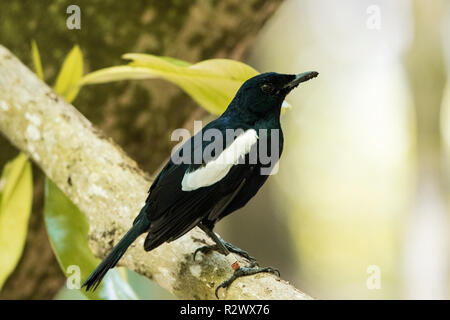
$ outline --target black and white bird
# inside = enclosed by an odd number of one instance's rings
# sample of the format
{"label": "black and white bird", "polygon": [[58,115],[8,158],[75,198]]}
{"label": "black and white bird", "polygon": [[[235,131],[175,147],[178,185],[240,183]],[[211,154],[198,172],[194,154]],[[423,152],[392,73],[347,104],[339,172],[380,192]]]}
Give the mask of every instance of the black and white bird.
{"label": "black and white bird", "polygon": [[[212,246],[204,246],[195,251],[194,255],[199,251],[205,253],[211,250],[216,250],[231,258],[230,262],[234,270],[232,277],[218,286],[216,290],[228,287],[237,277],[263,272],[278,272],[270,267],[260,268],[255,260],[244,251],[224,241],[212,231],[218,221],[245,205],[258,191],[266,181],[274,164],[267,161],[268,157],[263,157],[264,150],[272,156],[277,155],[276,162],[283,151],[283,136],[280,123],[280,112],[286,95],[301,83],[317,76],[318,72],[307,72],[296,75],[275,73],[271,72],[258,75],[246,81],[240,88],[224,113],[218,118],[211,122],[186,142],[176,151],[151,185],[146,203],[134,221],[131,228],[93,272],[83,285],[88,290],[97,288],[108,270],[114,267],[130,245],[143,233],[147,233],[144,245],[145,251],[150,251],[163,243],[175,240],[196,226],[200,227],[216,244]],[[254,262],[248,267],[241,267],[232,253],[241,255]]]}

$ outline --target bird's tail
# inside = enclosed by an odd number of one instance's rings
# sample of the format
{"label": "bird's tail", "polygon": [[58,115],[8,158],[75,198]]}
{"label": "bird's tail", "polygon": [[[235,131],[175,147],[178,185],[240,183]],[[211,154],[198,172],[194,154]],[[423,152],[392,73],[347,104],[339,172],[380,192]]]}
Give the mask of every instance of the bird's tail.
{"label": "bird's tail", "polygon": [[131,244],[143,233],[147,231],[150,225],[144,213],[144,216],[141,210],[141,219],[136,219],[132,227],[118,243],[114,246],[112,250],[105,259],[101,262],[84,283],[82,287],[86,287],[87,291],[91,290],[96,290],[99,285],[109,269],[113,268],[117,263],[126,251]]}

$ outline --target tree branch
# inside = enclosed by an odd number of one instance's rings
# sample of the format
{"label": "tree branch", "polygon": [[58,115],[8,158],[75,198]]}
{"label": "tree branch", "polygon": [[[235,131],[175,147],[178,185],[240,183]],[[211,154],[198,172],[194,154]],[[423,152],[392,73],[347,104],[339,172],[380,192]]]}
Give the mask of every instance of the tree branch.
{"label": "tree branch", "polygon": [[[104,257],[111,248],[127,230],[144,203],[151,180],[120,148],[98,130],[81,114],[71,105],[58,96],[5,48],[0,45],[0,131],[17,147],[29,155],[42,169],[89,218],[90,226],[90,244],[93,251],[98,257]],[[121,260],[121,264],[152,279],[179,298],[194,299],[215,299],[214,290],[219,283],[230,276],[232,271],[227,260],[217,252],[207,256],[199,255],[194,263],[192,256],[195,249],[208,239],[200,229],[196,228],[183,237],[169,244],[165,244],[150,252],[143,251],[143,237],[139,238]],[[264,273],[236,280],[230,288],[220,292],[222,298],[231,299],[306,299],[310,297],[273,275]]]}

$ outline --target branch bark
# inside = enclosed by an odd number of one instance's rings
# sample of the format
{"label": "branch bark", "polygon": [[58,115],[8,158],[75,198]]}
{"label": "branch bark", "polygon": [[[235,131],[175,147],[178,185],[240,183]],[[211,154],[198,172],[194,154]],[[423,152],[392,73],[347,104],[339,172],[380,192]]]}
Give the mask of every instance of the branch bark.
{"label": "branch bark", "polygon": [[[151,180],[117,145],[98,130],[80,113],[56,94],[5,48],[0,45],[0,131],[17,147],[28,154],[42,169],[88,217],[90,222],[90,244],[93,251],[98,257],[104,257],[111,248],[131,225],[133,219],[144,203]],[[148,253],[143,250],[143,237],[139,238],[121,260],[121,264],[152,279],[178,297],[189,299],[214,299],[214,289],[221,281],[230,276],[232,271],[226,259],[218,253],[200,257],[194,262],[191,255],[201,242],[209,241],[200,229],[196,228],[180,239],[169,244],[165,244]],[[270,274],[259,274],[239,279],[227,290],[220,291],[223,299],[305,299],[309,297],[286,282]]]}

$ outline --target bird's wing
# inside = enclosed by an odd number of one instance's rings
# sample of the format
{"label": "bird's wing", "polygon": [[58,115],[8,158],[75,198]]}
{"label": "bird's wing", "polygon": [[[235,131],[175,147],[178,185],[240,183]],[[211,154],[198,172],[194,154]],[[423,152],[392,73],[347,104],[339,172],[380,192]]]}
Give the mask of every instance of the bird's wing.
{"label": "bird's wing", "polygon": [[238,136],[230,143],[226,144],[222,152],[209,161],[204,163],[200,166],[190,166],[183,177],[182,182],[182,191],[191,191],[210,186],[222,180],[228,173],[232,167],[245,160],[246,155],[250,153],[252,147],[256,145],[258,138],[256,131],[253,129],[248,129]]}
{"label": "bird's wing", "polygon": [[[226,204],[228,200],[224,200],[236,191],[245,179],[249,170],[249,164],[240,164],[238,155],[246,155],[250,150],[248,144],[256,144],[256,139],[250,139],[251,135],[246,130],[232,141],[216,156],[212,159],[199,164],[176,164],[170,161],[158,176],[151,188],[147,203],[147,217],[150,221],[151,226],[144,246],[146,250],[151,250],[166,241],[174,240],[194,227],[219,204]],[[207,142],[201,145],[202,151],[211,144]]]}
{"label": "bird's wing", "polygon": [[[217,202],[210,212],[207,217],[209,221],[214,221],[218,219],[232,202],[240,192],[245,184],[246,184],[247,178],[243,178],[236,190],[223,197],[221,200]],[[250,170],[254,170],[252,166]]]}

